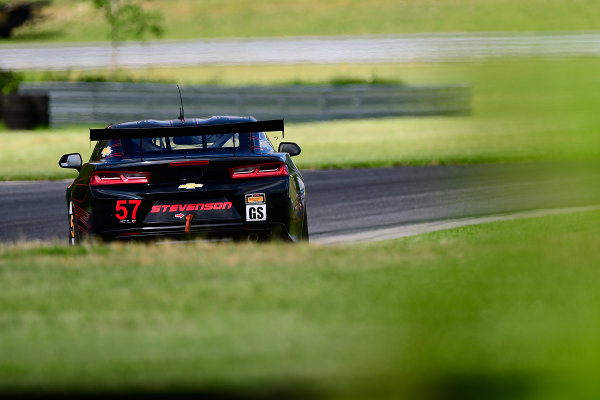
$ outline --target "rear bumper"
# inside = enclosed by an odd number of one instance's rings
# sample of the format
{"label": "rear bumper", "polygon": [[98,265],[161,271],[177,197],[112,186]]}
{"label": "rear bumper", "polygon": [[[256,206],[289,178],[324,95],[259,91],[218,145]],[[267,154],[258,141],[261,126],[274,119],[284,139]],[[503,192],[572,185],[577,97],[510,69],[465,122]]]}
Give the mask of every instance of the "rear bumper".
{"label": "rear bumper", "polygon": [[101,234],[102,239],[107,241],[116,240],[139,239],[156,239],[165,237],[181,239],[210,238],[227,238],[238,239],[255,238],[263,240],[274,239],[275,238],[286,241],[293,241],[294,239],[289,233],[285,224],[281,223],[268,222],[256,223],[251,224],[243,223],[225,223],[213,224],[191,225],[189,233],[185,233],[185,226],[180,225],[158,226],[140,227],[125,229],[106,231]]}

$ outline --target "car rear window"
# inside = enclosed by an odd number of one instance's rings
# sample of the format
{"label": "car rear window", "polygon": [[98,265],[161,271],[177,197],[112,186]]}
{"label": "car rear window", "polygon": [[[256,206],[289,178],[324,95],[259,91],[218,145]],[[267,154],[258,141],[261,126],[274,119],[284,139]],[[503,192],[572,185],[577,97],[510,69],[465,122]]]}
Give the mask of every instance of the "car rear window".
{"label": "car rear window", "polygon": [[190,158],[209,155],[219,156],[218,155],[228,156],[271,152],[275,151],[264,133],[245,133],[187,136],[145,138],[137,139],[115,139],[98,142],[91,157],[91,161],[120,162],[125,162],[169,158]]}

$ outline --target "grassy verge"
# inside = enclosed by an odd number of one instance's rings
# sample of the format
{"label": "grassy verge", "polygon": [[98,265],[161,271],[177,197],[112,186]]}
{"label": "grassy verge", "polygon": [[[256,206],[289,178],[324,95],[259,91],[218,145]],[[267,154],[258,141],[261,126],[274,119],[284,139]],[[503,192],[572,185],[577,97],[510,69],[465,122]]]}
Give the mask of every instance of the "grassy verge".
{"label": "grassy verge", "polygon": [[600,355],[600,343],[597,339],[600,277],[597,273],[600,211],[468,227],[400,240],[340,248],[309,245],[218,245],[202,243],[174,246],[117,245],[70,248],[46,245],[1,246],[0,256],[0,391],[153,392],[181,391],[244,398],[291,398],[592,398],[598,394],[594,370]]}
{"label": "grassy verge", "polygon": [[[524,59],[526,60],[482,63],[396,64],[377,66],[256,66],[223,68],[220,83],[229,85],[279,83],[291,82],[298,79],[315,82],[329,81],[337,76],[365,79],[376,76],[386,79],[401,77],[407,84],[444,83],[471,83],[473,115],[462,117],[398,118],[340,121],[289,125],[286,129],[286,139],[299,142],[304,152],[296,159],[300,168],[316,168],[497,162],[565,159],[600,159],[600,137],[597,133],[600,126],[600,98],[596,95],[600,90],[596,72],[600,67],[600,59],[560,59],[554,60]],[[91,151],[86,127],[61,130],[22,132],[0,132],[0,179],[53,179],[71,177],[73,172],[61,170],[56,164],[58,157],[66,152],[79,151],[87,158]],[[219,68],[168,69],[187,83],[210,83]],[[133,72],[157,77],[159,70]],[[276,143],[282,138],[270,135]],[[194,110],[186,110],[192,116]]]}
{"label": "grassy verge", "polygon": [[[332,0],[325,2],[314,0],[293,1],[289,0],[259,0],[251,2],[234,3],[223,0],[214,0],[201,2],[154,0],[143,2],[146,8],[160,11],[165,17],[165,38],[170,39],[307,35],[382,34],[420,32],[518,31],[592,29],[598,28],[594,18],[600,11],[598,2],[591,0],[581,0],[574,3],[568,0],[531,0],[526,2],[515,0],[464,0],[460,1],[430,0],[426,2],[411,0],[366,0],[359,2],[348,0]],[[46,10],[46,17],[41,23],[17,29],[15,40],[56,42],[73,41],[99,41],[107,39],[107,28],[100,14],[87,2],[72,0],[55,0]]]}
{"label": "grassy verge", "polygon": [[57,131],[47,130],[21,132],[17,131],[0,132],[0,139],[4,143],[0,155],[0,180],[29,180],[74,178],[74,170],[64,170],[58,166],[58,160],[62,154],[73,152],[80,152],[85,160],[89,159],[92,149],[89,140],[89,131],[83,127]]}
{"label": "grassy verge", "polygon": [[359,64],[317,65],[310,64],[300,65],[283,65],[262,65],[171,67],[123,68],[111,72],[106,69],[98,69],[51,71],[27,70],[18,73],[19,81],[38,82],[54,81],[65,82],[112,82],[165,83],[187,85],[317,85],[374,84],[402,84],[396,64],[377,64],[373,65]]}

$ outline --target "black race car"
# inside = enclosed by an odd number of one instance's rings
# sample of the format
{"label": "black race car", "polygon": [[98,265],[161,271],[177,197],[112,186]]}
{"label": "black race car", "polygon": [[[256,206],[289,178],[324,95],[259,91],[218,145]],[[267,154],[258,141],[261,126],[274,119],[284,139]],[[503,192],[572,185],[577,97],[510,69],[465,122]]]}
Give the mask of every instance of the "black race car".
{"label": "black race car", "polygon": [[253,240],[276,238],[293,241],[308,240],[308,233],[304,179],[290,157],[300,154],[301,148],[295,143],[282,142],[276,152],[264,131],[284,131],[283,120],[257,121],[251,117],[213,117],[208,119],[148,120],[109,125],[106,129],[90,129],[90,140],[97,141],[89,162],[83,165],[80,153],[64,154],[59,162],[60,167],[77,169],[80,173],[66,191],[70,244],[76,244],[89,235],[105,240],[170,236],[175,237],[224,237]]}

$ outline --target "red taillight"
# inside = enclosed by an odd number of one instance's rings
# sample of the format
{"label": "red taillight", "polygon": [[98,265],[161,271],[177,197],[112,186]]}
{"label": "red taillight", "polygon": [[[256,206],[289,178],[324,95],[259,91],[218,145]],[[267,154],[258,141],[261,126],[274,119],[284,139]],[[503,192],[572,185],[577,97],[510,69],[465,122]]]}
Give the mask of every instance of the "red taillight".
{"label": "red taillight", "polygon": [[122,171],[95,171],[90,178],[90,186],[122,184],[145,184],[149,183],[150,176],[150,172]]}
{"label": "red taillight", "polygon": [[271,163],[256,165],[245,166],[230,168],[230,172],[231,178],[237,179],[238,178],[258,178],[265,177],[284,176],[288,176],[289,172],[286,165],[283,163],[278,162],[276,163]]}

